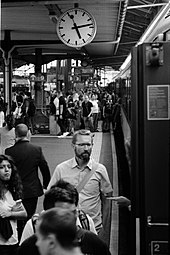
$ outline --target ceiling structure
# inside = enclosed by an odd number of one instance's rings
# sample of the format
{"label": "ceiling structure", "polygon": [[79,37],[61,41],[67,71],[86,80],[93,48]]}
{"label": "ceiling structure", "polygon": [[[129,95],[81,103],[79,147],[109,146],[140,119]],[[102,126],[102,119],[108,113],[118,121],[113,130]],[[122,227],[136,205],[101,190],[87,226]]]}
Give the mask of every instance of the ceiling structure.
{"label": "ceiling structure", "polygon": [[[25,63],[36,63],[36,50],[41,48],[42,56],[43,65],[44,64],[56,59],[66,59],[73,58],[83,60],[87,60],[90,65],[97,67],[109,66],[116,70],[118,70],[122,64],[132,48],[137,42],[147,27],[159,10],[164,1],[152,0],[149,1],[145,0],[83,0],[31,1],[16,0],[15,2],[8,0],[1,0],[1,53],[0,57],[2,65],[2,57],[5,52],[6,55],[10,53],[12,57],[14,67],[18,67]],[[60,41],[57,35],[56,28],[57,19],[61,14],[69,9],[76,7],[83,8],[93,15],[97,24],[97,32],[95,38],[90,44],[78,49],[67,46]]]}

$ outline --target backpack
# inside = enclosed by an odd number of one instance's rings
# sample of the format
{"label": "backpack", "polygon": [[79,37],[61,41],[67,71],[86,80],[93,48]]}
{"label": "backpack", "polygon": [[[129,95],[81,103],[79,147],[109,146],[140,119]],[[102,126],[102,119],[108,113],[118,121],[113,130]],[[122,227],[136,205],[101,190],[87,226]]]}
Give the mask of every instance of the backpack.
{"label": "backpack", "polygon": [[78,215],[81,225],[83,229],[90,230],[90,226],[88,218],[86,214],[83,210],[78,210]]}
{"label": "backpack", "polygon": [[[90,230],[90,226],[88,218],[86,214],[83,210],[78,210],[78,215],[82,228],[82,229],[89,230]],[[35,226],[39,216],[38,214],[34,214],[31,219],[33,230],[35,234]]]}
{"label": "backpack", "polygon": [[28,116],[34,116],[36,109],[35,104],[33,100],[30,100],[29,103],[28,112],[27,110]]}

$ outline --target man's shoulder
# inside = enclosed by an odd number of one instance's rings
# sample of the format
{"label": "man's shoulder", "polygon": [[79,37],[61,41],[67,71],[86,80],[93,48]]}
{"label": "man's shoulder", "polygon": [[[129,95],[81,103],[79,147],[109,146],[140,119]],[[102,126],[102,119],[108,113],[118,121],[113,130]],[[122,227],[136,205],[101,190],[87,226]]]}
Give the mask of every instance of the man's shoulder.
{"label": "man's shoulder", "polygon": [[84,253],[90,253],[90,254],[94,252],[95,249],[95,254],[102,255],[104,254],[111,255],[109,251],[109,249],[104,241],[99,238],[99,236],[88,230],[82,229],[81,228],[77,234],[79,237],[80,235],[79,239],[81,239],[81,245],[83,254]]}
{"label": "man's shoulder", "polygon": [[105,166],[103,164],[96,161],[92,158],[91,160],[92,164],[92,167],[96,168],[96,170],[107,171]]}
{"label": "man's shoulder", "polygon": [[35,244],[37,240],[37,238],[35,234],[33,234],[33,235],[24,240],[20,247],[22,248],[27,247],[33,247]]}
{"label": "man's shoulder", "polygon": [[[30,142],[26,140],[27,141],[21,141],[17,142],[12,146],[6,149],[5,152],[9,152],[18,151],[18,149],[22,147],[24,148],[24,151],[28,149],[33,149],[39,151],[37,150],[41,150],[41,147],[37,145],[33,144]],[[21,152],[21,148],[19,151],[20,152]]]}
{"label": "man's shoulder", "polygon": [[58,168],[68,166],[69,168],[72,167],[74,160],[74,158],[73,158],[66,160],[57,165],[57,167],[60,167]]}
{"label": "man's shoulder", "polygon": [[80,228],[77,232],[77,236],[79,240],[80,238],[82,242],[88,241],[88,245],[90,240],[93,245],[93,240],[95,245],[96,241],[98,243],[104,242],[97,236],[99,235],[97,235],[91,231],[86,229]]}

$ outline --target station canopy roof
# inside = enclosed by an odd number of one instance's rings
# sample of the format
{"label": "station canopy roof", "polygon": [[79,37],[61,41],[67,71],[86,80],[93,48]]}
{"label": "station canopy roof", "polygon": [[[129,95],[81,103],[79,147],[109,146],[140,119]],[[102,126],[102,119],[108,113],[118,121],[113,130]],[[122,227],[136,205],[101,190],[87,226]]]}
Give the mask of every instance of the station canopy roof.
{"label": "station canopy roof", "polygon": [[[82,0],[32,1],[16,0],[1,0],[1,53],[0,58],[2,64],[2,55],[5,50],[11,52],[13,67],[18,67],[24,64],[36,63],[36,56],[35,52],[39,49],[42,53],[42,58],[43,64],[48,63],[56,59],[67,59],[71,58],[85,60],[96,68],[105,66],[109,66],[116,70],[118,70],[122,64],[132,48],[137,42],[149,24],[162,6],[160,5],[165,1],[149,0]],[[94,16],[97,24],[97,32],[95,38],[90,44],[78,49],[67,46],[60,41],[57,35],[56,28],[57,18],[64,12],[69,9],[77,6],[86,10]]]}

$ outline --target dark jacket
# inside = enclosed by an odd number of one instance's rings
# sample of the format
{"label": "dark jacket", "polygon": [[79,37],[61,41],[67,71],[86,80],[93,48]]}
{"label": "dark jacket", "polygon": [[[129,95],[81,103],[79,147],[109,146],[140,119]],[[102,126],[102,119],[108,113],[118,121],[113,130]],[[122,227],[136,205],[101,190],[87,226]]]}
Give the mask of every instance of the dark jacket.
{"label": "dark jacket", "polygon": [[[80,245],[81,250],[83,254],[94,255],[111,255],[111,254],[108,247],[107,246],[98,236],[90,231],[86,230],[82,230]],[[36,255],[40,255],[40,254],[36,245],[37,238],[36,235],[32,235],[32,236],[25,240],[18,249],[18,251],[17,255],[28,255],[32,254]]]}
{"label": "dark jacket", "polygon": [[[11,156],[14,160],[22,181],[24,198],[28,198],[37,197],[43,195],[43,189],[44,187],[46,189],[50,180],[50,171],[47,162],[44,157],[41,147],[36,145],[31,144],[28,140],[19,140],[19,141],[15,143],[15,145],[5,150],[5,154]],[[43,188],[38,176],[38,169],[40,169],[43,179]]]}

